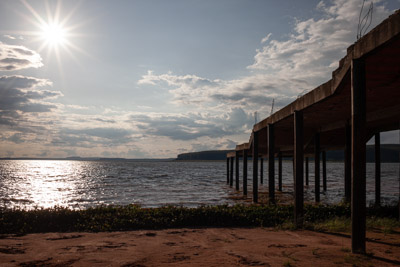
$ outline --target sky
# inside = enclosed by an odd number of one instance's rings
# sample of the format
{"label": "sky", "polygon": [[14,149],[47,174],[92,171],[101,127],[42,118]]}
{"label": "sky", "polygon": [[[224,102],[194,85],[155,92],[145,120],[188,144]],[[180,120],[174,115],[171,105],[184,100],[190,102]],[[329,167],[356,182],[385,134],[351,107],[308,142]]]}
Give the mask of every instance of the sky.
{"label": "sky", "polygon": [[[0,157],[71,157],[173,158],[180,153],[219,149],[233,149],[235,145],[248,141],[257,113],[258,121],[270,116],[272,101],[276,111],[293,101],[300,95],[329,80],[340,59],[345,56],[347,47],[356,41],[358,21],[362,0],[289,0],[285,1],[269,0],[131,0],[29,1],[1,0],[0,8]],[[370,30],[400,7],[400,0],[375,0]],[[398,131],[382,135],[382,143],[399,143]],[[364,13],[372,2],[366,1]]]}

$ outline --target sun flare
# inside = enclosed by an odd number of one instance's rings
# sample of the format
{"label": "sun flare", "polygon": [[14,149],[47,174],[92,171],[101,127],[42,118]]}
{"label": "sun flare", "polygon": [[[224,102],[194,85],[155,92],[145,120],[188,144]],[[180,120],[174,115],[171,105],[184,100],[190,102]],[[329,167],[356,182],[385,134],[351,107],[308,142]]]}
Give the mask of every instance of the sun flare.
{"label": "sun flare", "polygon": [[78,7],[78,5],[72,6],[69,12],[65,13],[67,9],[62,7],[62,3],[67,3],[61,0],[49,1],[43,1],[44,5],[44,9],[39,5],[32,6],[31,3],[25,0],[21,0],[23,4],[29,12],[29,14],[20,13],[23,17],[30,25],[34,26],[35,30],[27,31],[22,31],[23,35],[31,36],[30,42],[38,44],[37,52],[41,53],[46,50],[46,60],[56,60],[61,70],[63,55],[67,54],[78,63],[77,52],[86,55],[90,56],[87,52],[81,49],[76,43],[78,36],[81,41],[85,35],[76,31],[76,30],[86,23],[84,22],[79,22],[74,19],[74,14]]}
{"label": "sun flare", "polygon": [[48,44],[46,45],[54,46],[63,45],[67,42],[66,35],[66,31],[60,24],[52,23],[54,24],[49,24],[45,23],[41,28],[41,36],[46,43]]}

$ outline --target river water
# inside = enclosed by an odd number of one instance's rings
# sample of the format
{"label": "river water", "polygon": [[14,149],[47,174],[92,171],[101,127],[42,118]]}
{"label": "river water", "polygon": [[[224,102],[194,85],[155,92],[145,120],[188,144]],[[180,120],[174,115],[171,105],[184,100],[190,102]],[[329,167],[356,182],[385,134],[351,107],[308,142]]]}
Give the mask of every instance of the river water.
{"label": "river water", "polygon": [[[232,195],[242,195],[226,184],[226,162],[222,161],[208,162],[182,162],[178,161],[164,162],[108,161],[38,160],[0,160],[0,207],[31,209],[35,207],[44,208],[59,206],[74,208],[85,208],[100,205],[119,205],[136,204],[146,207],[156,207],[166,205],[180,205],[190,207],[205,205],[234,204],[238,201],[232,199]],[[343,190],[343,180],[344,174],[343,163],[333,162],[327,162],[328,190],[321,195],[321,201],[327,203],[336,203],[341,201],[344,195]],[[382,163],[382,203],[387,204],[397,204],[399,193],[399,163]],[[292,162],[288,161],[283,161],[283,191],[289,194],[293,192]],[[374,203],[374,164],[367,164],[367,204]],[[314,188],[314,173],[310,171],[310,186],[305,188],[305,199],[313,200]],[[252,186],[252,175],[251,162],[249,162],[248,177],[248,187],[251,192]],[[267,191],[266,173],[264,173],[264,184],[259,186],[261,191]],[[242,165],[240,165],[240,186],[242,186]],[[314,168],[311,162],[310,170]]]}

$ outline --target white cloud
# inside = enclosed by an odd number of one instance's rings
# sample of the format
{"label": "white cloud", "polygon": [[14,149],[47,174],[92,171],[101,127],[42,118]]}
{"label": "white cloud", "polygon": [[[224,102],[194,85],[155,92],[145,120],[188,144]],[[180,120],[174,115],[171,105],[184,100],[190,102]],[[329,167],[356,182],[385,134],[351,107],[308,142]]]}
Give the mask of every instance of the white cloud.
{"label": "white cloud", "polygon": [[287,78],[283,79],[268,79],[264,74],[257,74],[239,79],[226,81],[222,80],[211,80],[193,75],[175,75],[171,73],[159,75],[154,74],[151,70],[139,82],[139,84],[148,84],[168,87],[170,93],[173,97],[173,103],[180,105],[184,104],[190,106],[206,107],[211,111],[224,111],[229,110],[231,106],[239,107],[252,112],[256,110],[267,110],[273,99],[275,99],[277,106],[282,107],[295,99],[290,95],[295,95],[300,89],[303,90],[310,85],[305,81]]}
{"label": "white cloud", "polygon": [[[335,0],[329,3],[321,1],[317,6],[316,10],[321,12],[321,18],[317,19],[299,20],[295,22],[293,34],[287,39],[282,41],[272,40],[267,44],[258,50],[254,58],[254,63],[248,67],[249,69],[266,72],[269,77],[292,78],[306,81],[313,87],[317,86],[330,78],[330,74],[338,65],[338,61],[345,55],[347,47],[352,43],[356,41],[358,20],[362,2],[357,0]],[[379,1],[375,1],[375,5],[373,15],[373,20],[370,29],[387,17],[391,13],[383,5],[379,5]],[[370,1],[366,1],[365,6],[369,5]]]}
{"label": "white cloud", "polygon": [[[298,95],[310,90],[330,79],[332,71],[338,67],[338,62],[346,53],[347,47],[356,41],[358,18],[362,1],[356,0],[335,0],[331,1],[322,1],[316,6],[314,18],[294,21],[293,32],[284,39],[274,39],[271,33],[267,34],[261,41],[262,47],[256,51],[253,64],[248,67],[249,75],[230,80],[210,79],[191,74],[183,75],[176,75],[171,72],[163,74],[157,74],[150,69],[137,84],[159,87],[169,92],[173,103],[179,106],[184,105],[190,110],[207,110],[207,114],[188,113],[177,115],[144,116],[131,118],[143,133],[154,138],[167,138],[173,141],[183,141],[191,143],[191,147],[185,149],[190,151],[214,147],[221,141],[221,148],[231,148],[233,142],[247,142],[253,121],[252,114],[256,110],[262,119],[270,114],[272,100],[275,99],[275,111],[296,99]],[[380,1],[375,1],[374,13],[371,28],[379,23],[391,14]],[[184,147],[181,142],[180,148]]]}
{"label": "white cloud", "polygon": [[0,112],[2,115],[3,122],[6,124],[12,124],[12,118],[20,117],[21,113],[38,112],[48,112],[57,107],[53,104],[46,102],[50,99],[56,98],[62,95],[59,91],[40,90],[39,87],[48,86],[52,84],[49,80],[17,75],[12,76],[0,76]]}
{"label": "white cloud", "polygon": [[272,33],[270,33],[260,41],[262,42],[260,43],[265,43],[269,40],[272,35]]}
{"label": "white cloud", "polygon": [[[273,35],[269,34],[261,40],[263,47],[256,51],[253,64],[247,67],[252,72],[246,76],[231,80],[209,79],[195,75],[175,75],[171,72],[164,74],[156,74],[151,70],[137,83],[161,87],[168,90],[175,104],[180,105],[184,104],[188,107],[206,107],[209,111],[219,112],[229,110],[230,107],[239,107],[249,112],[259,111],[262,116],[268,116],[272,99],[275,99],[275,111],[294,100],[300,94],[313,89],[331,78],[331,72],[338,67],[338,62],[346,53],[347,46],[356,41],[358,17],[362,2],[357,0],[335,0],[328,2],[320,2],[314,11],[318,13],[318,19],[314,18],[295,21],[292,34],[282,40],[271,39]],[[390,13],[380,1],[375,1],[374,13],[371,28],[387,17]]]}
{"label": "white cloud", "polygon": [[42,59],[40,55],[36,52],[23,46],[14,45],[10,45],[0,42],[0,71],[12,71],[29,68],[38,68],[43,66]]}
{"label": "white cloud", "polygon": [[[46,152],[48,156],[92,156],[137,157],[151,156],[156,157],[172,157],[180,151],[188,151],[208,149],[232,149],[236,143],[247,142],[254,121],[253,112],[257,111],[261,118],[268,116],[273,98],[276,110],[286,105],[295,99],[299,93],[311,89],[330,78],[331,71],[335,69],[340,58],[344,56],[348,46],[355,41],[360,0],[335,0],[330,2],[322,1],[316,6],[318,18],[295,21],[292,34],[283,39],[270,33],[261,39],[261,48],[255,52],[254,61],[248,68],[249,75],[230,80],[212,79],[193,74],[179,75],[170,72],[158,74],[150,70],[137,82],[139,86],[145,85],[162,88],[170,94],[171,103],[180,107],[185,104],[185,112],[179,113],[129,112],[113,107],[106,107],[99,113],[99,108],[55,103],[54,98],[62,96],[61,92],[38,89],[52,83],[48,80],[14,75],[0,77],[0,88],[2,96],[7,96],[0,99],[0,138],[5,156],[8,151],[15,151],[14,156],[20,156],[27,151],[38,154]],[[0,71],[9,71],[42,66],[40,55],[26,47],[9,45],[0,43]],[[390,14],[378,0],[374,12],[374,26]],[[142,105],[140,109],[148,111],[149,107]],[[56,109],[62,112],[48,112]]]}
{"label": "white cloud", "polygon": [[138,127],[138,131],[150,136],[158,136],[167,137],[173,140],[182,140],[184,141],[195,140],[201,137],[206,137],[215,138],[238,134],[248,134],[249,129],[252,128],[253,118],[251,113],[246,113],[242,108],[232,108],[221,114],[201,113],[173,114],[135,114],[131,115],[129,120],[133,124]]}
{"label": "white cloud", "polygon": [[11,35],[5,34],[7,35],[3,35],[4,37],[12,40],[18,39],[17,38]]}

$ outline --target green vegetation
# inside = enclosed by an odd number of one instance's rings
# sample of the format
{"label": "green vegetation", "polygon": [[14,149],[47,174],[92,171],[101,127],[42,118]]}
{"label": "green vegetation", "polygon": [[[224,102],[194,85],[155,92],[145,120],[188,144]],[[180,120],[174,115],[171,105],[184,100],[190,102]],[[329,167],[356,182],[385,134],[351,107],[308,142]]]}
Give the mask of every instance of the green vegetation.
{"label": "green vegetation", "polygon": [[[142,208],[136,205],[127,206],[102,206],[81,210],[73,210],[61,207],[46,209],[23,210],[17,209],[0,209],[0,234],[19,234],[43,232],[65,232],[84,231],[88,232],[133,230],[142,229],[155,229],[187,227],[261,227],[294,228],[293,221],[293,205],[264,205],[204,206],[196,208],[191,208],[172,206],[168,206],[157,208]],[[310,229],[344,231],[349,223],[350,209],[349,205],[305,205],[305,226]],[[388,207],[380,208],[375,208],[368,209],[369,217],[374,219],[370,227],[380,227],[385,224],[388,232],[399,225],[389,218],[396,215],[397,209]]]}
{"label": "green vegetation", "polygon": [[[327,232],[332,232],[351,233],[351,219],[347,217],[336,217],[334,218],[309,224],[305,227],[311,230]],[[368,217],[366,223],[366,227],[368,231],[374,231],[381,232],[385,234],[391,234],[396,232],[395,228],[396,229],[400,228],[400,222],[396,218],[384,217]]]}

